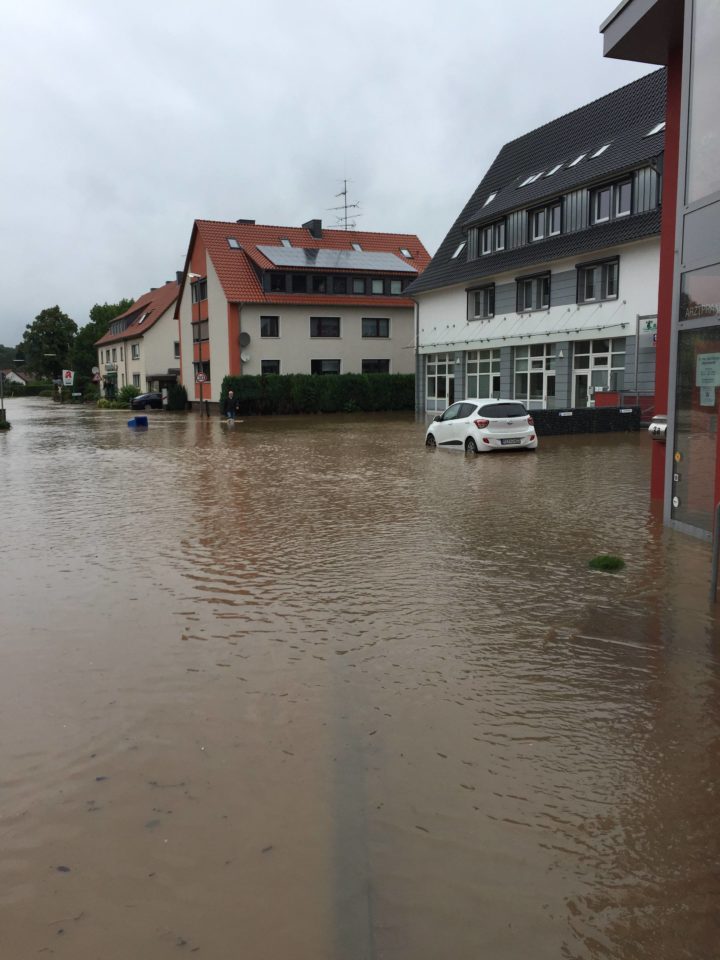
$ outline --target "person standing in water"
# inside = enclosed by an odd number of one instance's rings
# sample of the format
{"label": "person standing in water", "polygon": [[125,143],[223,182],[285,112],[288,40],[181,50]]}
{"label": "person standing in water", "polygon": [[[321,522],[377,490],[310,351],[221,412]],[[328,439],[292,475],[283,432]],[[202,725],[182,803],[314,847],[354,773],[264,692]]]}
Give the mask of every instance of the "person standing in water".
{"label": "person standing in water", "polygon": [[224,412],[228,421],[233,421],[234,423],[237,409],[237,402],[234,396],[234,391],[230,389],[227,396],[224,407]]}

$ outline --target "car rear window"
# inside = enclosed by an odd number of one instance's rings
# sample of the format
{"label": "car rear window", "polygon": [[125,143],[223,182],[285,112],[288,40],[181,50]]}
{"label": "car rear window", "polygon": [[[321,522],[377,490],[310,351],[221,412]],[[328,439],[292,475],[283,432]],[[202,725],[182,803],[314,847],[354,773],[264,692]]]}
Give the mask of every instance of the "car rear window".
{"label": "car rear window", "polygon": [[522,417],[527,416],[527,412],[524,406],[519,403],[496,403],[492,404],[487,404],[478,409],[480,415],[490,419],[497,418],[501,418],[505,419],[515,417]]}

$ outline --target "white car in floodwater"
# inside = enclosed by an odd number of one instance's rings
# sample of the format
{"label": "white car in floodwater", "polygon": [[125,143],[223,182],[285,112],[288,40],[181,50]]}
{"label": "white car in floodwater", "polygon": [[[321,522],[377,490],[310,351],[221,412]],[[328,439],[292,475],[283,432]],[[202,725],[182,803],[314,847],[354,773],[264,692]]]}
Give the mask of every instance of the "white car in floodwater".
{"label": "white car in floodwater", "polygon": [[426,446],[462,450],[471,454],[513,449],[536,450],[539,444],[532,417],[521,402],[513,400],[486,398],[469,398],[453,404],[435,418],[428,428],[425,440]]}

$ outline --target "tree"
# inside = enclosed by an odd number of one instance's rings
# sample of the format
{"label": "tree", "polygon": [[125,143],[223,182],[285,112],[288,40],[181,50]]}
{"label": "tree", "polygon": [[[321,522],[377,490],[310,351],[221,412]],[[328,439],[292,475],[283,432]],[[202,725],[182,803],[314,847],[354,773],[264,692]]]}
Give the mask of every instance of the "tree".
{"label": "tree", "polygon": [[90,320],[79,331],[76,338],[73,356],[73,369],[82,377],[91,377],[92,367],[97,365],[97,350],[94,345],[107,332],[111,321],[131,307],[134,301],[126,298],[114,304],[95,304],[91,309],[89,314]]}
{"label": "tree", "polygon": [[16,358],[16,347],[8,347],[0,344],[0,369],[15,369],[14,361]]}
{"label": "tree", "polygon": [[76,323],[56,305],[41,311],[32,323],[27,325],[19,348],[25,358],[25,370],[46,377],[58,376],[63,367],[68,367],[72,358],[76,335],[78,329]]}

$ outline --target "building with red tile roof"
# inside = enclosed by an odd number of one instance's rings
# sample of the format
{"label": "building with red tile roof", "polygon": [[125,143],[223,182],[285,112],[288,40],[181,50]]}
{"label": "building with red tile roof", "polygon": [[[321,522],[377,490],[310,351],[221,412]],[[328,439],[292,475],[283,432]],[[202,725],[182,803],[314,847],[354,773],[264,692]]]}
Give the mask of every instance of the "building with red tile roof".
{"label": "building with red tile roof", "polygon": [[[414,303],[403,291],[427,266],[430,256],[416,235],[324,229],[320,220],[311,220],[299,227],[260,225],[249,219],[225,222],[198,220],[194,224],[175,312],[180,328],[183,379],[191,399],[218,401],[225,375],[284,373],[414,372]],[[203,384],[196,383],[199,372],[208,378]]]}
{"label": "building with red tile roof", "polygon": [[153,288],[136,300],[130,308],[112,321],[107,333],[97,341],[99,376],[103,394],[109,395],[128,384],[136,386],[143,392],[164,390],[178,381],[180,374],[180,347],[175,310],[182,274],[178,273],[175,280],[168,281],[161,287]]}

